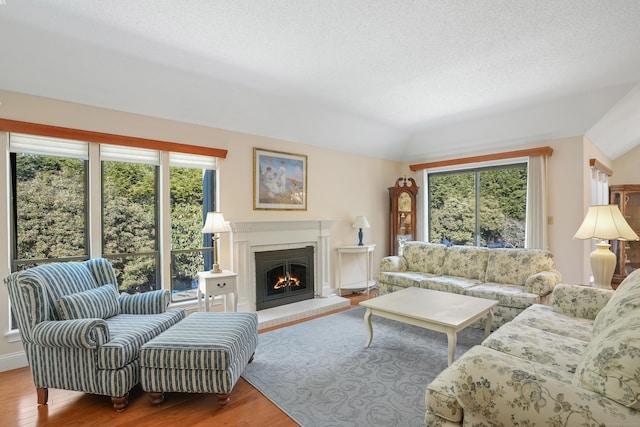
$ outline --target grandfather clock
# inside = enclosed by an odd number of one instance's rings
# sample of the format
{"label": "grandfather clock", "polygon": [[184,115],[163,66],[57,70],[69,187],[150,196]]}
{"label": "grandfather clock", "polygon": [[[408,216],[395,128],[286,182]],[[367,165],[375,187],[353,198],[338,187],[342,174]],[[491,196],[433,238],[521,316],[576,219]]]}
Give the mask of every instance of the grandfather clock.
{"label": "grandfather clock", "polygon": [[417,240],[417,208],[416,199],[419,188],[413,178],[399,178],[396,182],[394,187],[389,187],[390,207],[390,249],[391,255],[397,255],[401,241]]}

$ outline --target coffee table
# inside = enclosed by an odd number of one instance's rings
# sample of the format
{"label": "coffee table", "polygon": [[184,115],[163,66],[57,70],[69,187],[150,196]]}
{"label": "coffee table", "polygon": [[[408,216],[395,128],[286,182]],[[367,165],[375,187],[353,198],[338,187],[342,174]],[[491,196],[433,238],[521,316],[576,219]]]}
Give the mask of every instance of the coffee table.
{"label": "coffee table", "polygon": [[373,338],[373,330],[370,316],[375,315],[432,330],[446,333],[448,337],[448,364],[453,363],[457,341],[457,333],[484,316],[487,316],[484,335],[489,336],[493,321],[493,308],[500,302],[493,300],[412,287],[360,302],[361,305],[367,308],[364,318],[368,331],[368,338],[365,347],[369,347]]}

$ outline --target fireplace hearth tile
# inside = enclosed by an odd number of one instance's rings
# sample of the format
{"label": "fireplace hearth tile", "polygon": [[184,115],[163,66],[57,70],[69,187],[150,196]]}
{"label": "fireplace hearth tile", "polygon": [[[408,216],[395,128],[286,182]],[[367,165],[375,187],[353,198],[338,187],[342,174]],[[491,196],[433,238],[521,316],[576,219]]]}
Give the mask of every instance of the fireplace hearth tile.
{"label": "fireplace hearth tile", "polygon": [[350,300],[339,296],[333,296],[325,298],[316,298],[293,303],[258,311],[258,328],[259,330],[276,326],[286,323],[325,313],[350,306]]}

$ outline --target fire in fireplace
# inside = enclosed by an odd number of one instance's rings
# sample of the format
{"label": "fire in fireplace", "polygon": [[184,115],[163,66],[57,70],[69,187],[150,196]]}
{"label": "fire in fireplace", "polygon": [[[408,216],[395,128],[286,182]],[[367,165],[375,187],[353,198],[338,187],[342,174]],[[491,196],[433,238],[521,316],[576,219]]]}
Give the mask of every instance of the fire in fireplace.
{"label": "fire in fireplace", "polygon": [[302,248],[257,252],[255,254],[256,276],[256,308],[259,310],[314,298],[314,249],[312,245]]}

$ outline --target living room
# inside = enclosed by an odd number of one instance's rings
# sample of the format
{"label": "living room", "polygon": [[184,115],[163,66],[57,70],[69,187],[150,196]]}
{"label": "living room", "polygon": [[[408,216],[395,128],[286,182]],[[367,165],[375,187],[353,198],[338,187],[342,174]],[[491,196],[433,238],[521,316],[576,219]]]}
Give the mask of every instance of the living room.
{"label": "living room", "polygon": [[[376,245],[373,264],[376,271],[381,259],[389,253],[389,201],[387,189],[400,177],[413,177],[423,192],[424,180],[422,171],[412,172],[409,166],[427,161],[456,159],[548,146],[554,150],[548,161],[548,247],[554,253],[556,266],[562,273],[564,283],[586,284],[592,271],[589,263],[590,241],[572,239],[591,201],[591,158],[613,171],[608,184],[638,184],[637,164],[640,160],[639,133],[619,137],[629,144],[620,154],[608,155],[610,135],[638,118],[639,76],[637,66],[634,80],[617,81],[586,93],[558,96],[557,103],[534,106],[515,106],[498,114],[487,114],[449,126],[443,125],[432,133],[414,134],[414,142],[405,149],[413,152],[411,158],[397,160],[395,151],[405,151],[402,135],[363,119],[351,117],[349,130],[337,116],[320,109],[311,110],[320,119],[313,123],[311,113],[304,115],[301,101],[284,109],[281,98],[276,105],[291,118],[291,128],[274,121],[273,128],[263,134],[243,129],[230,117],[226,126],[197,123],[186,115],[172,113],[181,108],[183,97],[193,96],[201,80],[197,75],[191,76],[193,84],[176,85],[174,90],[151,88],[160,92],[169,106],[157,115],[146,112],[135,98],[129,106],[120,85],[128,78],[118,75],[111,84],[113,99],[104,106],[78,101],[74,92],[60,97],[35,82],[29,91],[14,75],[0,83],[0,119],[10,120],[228,150],[219,163],[219,205],[227,221],[293,221],[324,220],[335,221],[330,229],[330,289],[335,291],[338,274],[337,247],[358,242],[352,223],[357,216],[365,214],[371,227],[365,230],[365,242]],[[305,211],[256,210],[253,205],[254,147],[308,156],[307,206]],[[6,286],[0,286],[0,299],[4,314],[0,320],[0,372],[24,366],[22,344],[11,331]],[[236,115],[244,108],[259,119],[262,106],[265,122],[271,118],[270,105],[255,102],[258,98],[238,100],[239,105],[215,103],[217,91],[206,91],[213,105],[210,112],[201,112],[199,117]],[[523,116],[536,117],[521,122],[533,127],[550,119],[559,132],[554,133],[551,128],[532,129],[524,136],[514,132],[506,136],[495,131],[481,132],[486,127],[497,128]],[[464,139],[460,133],[453,135],[462,141],[475,134],[478,140],[461,150],[446,152],[443,143],[430,145],[429,140],[454,128],[467,129]],[[8,134],[0,131],[0,198],[9,201]],[[236,266],[230,235],[222,235],[219,262],[228,268]],[[589,110],[589,125],[560,126],[557,121],[573,122],[574,116],[571,112],[580,109]],[[0,278],[10,274],[10,249],[7,243],[0,248]],[[0,212],[0,224],[4,224],[2,235],[10,236],[10,211],[8,202]],[[10,20],[0,34],[24,35],[27,30]],[[387,157],[374,155],[382,134],[391,142]],[[333,146],[332,138],[340,141],[355,140],[358,148],[347,151]],[[41,68],[42,64],[25,57],[24,61],[34,68]],[[318,137],[306,141],[299,136],[314,132]],[[10,43],[4,43],[0,51],[9,55]],[[163,110],[155,94],[152,101]],[[131,68],[141,65],[132,59]],[[10,1],[0,9],[13,6]],[[184,101],[185,110],[192,108]]]}

